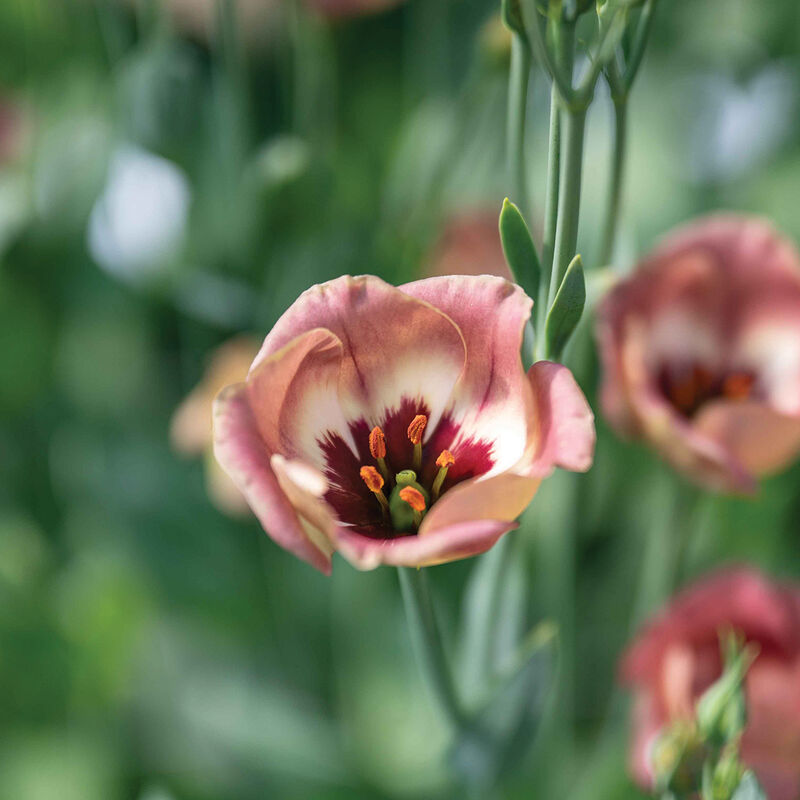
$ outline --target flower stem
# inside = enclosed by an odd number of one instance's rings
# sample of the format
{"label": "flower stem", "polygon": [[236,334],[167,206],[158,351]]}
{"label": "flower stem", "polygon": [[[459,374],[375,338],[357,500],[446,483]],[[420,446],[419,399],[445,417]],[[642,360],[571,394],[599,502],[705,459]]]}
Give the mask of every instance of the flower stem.
{"label": "flower stem", "polygon": [[548,307],[551,305],[569,264],[576,252],[580,202],[584,137],[586,109],[566,109],[564,113],[564,131],[562,155],[562,166],[559,196],[557,228],[548,298]]}
{"label": "flower stem", "polygon": [[[548,166],[547,170],[543,249],[542,258],[542,269],[549,274],[552,266],[558,216],[559,186],[560,170],[560,146],[561,134],[559,97],[557,87],[553,85],[551,94],[548,157]],[[547,283],[543,281],[544,290],[543,302],[547,297]]]}
{"label": "flower stem", "polygon": [[431,596],[425,569],[398,567],[398,575],[412,642],[420,669],[427,684],[437,700],[451,725],[457,730],[466,726],[467,718],[459,700],[442,642],[439,627],[436,620]]}
{"label": "flower stem", "polygon": [[599,265],[604,266],[609,264],[613,255],[618,225],[624,176],[624,168],[627,146],[627,95],[614,95],[613,100],[613,117],[614,121],[612,158],[608,189],[608,195],[600,254]]}
{"label": "flower stem", "polygon": [[513,34],[510,65],[507,128],[507,149],[508,177],[512,199],[525,215],[528,199],[524,152],[528,88],[531,59],[530,49],[526,41],[519,34]]}

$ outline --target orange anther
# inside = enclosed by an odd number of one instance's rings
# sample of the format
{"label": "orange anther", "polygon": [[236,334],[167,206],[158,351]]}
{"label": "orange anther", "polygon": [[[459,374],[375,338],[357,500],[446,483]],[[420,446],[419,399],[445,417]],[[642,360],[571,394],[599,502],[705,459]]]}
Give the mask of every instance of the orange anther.
{"label": "orange anther", "polygon": [[399,495],[401,499],[407,503],[415,512],[421,512],[425,510],[426,506],[426,502],[424,497],[420,491],[411,486],[406,486],[400,490]]}
{"label": "orange anther", "polygon": [[380,427],[376,426],[372,430],[369,435],[369,446],[370,452],[373,458],[378,459],[386,457],[386,445],[384,433]]}
{"label": "orange anther", "polygon": [[750,395],[754,382],[754,377],[746,373],[731,373],[724,379],[722,389],[723,394],[726,398],[734,400],[741,400],[745,399]]}
{"label": "orange anther", "polygon": [[408,427],[407,432],[408,437],[413,444],[417,445],[421,443],[422,439],[428,420],[425,415],[419,414],[412,421]]}
{"label": "orange anther", "polygon": [[449,468],[455,464],[455,459],[453,455],[450,451],[445,449],[440,454],[436,460],[436,465],[440,468]]}
{"label": "orange anther", "polygon": [[369,490],[376,494],[382,491],[384,484],[384,480],[376,468],[371,466],[363,466],[360,470],[360,476],[367,486]]}

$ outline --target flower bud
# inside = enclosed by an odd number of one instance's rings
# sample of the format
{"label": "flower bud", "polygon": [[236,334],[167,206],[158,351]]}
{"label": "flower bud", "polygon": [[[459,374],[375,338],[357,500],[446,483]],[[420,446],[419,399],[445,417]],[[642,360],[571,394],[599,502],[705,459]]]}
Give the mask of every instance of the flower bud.
{"label": "flower bud", "polygon": [[678,721],[664,730],[655,743],[651,757],[651,764],[656,786],[660,791],[673,793],[679,796],[692,791],[701,783],[703,767],[708,751],[701,739],[695,726],[684,721]]}
{"label": "flower bud", "polygon": [[743,731],[747,720],[746,702],[742,685],[746,673],[754,657],[752,649],[740,648],[731,636],[726,646],[726,663],[722,676],[702,695],[697,704],[697,721],[700,734],[710,746],[719,748],[739,737]]}

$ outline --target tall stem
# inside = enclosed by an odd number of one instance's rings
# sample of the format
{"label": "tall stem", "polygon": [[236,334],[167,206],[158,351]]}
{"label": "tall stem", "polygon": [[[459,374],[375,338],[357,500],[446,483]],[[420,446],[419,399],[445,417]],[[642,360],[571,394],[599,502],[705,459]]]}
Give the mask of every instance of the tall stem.
{"label": "tall stem", "polygon": [[625,162],[627,146],[627,97],[623,95],[614,95],[613,100],[613,116],[614,120],[613,139],[613,148],[608,190],[608,195],[599,262],[601,266],[608,265],[613,257],[620,213]]}
{"label": "tall stem", "polygon": [[[552,268],[558,213],[560,168],[561,128],[560,119],[560,106],[557,86],[553,85],[551,89],[548,158],[542,261],[542,268],[547,274]],[[548,297],[545,290],[544,300]],[[543,281],[545,288],[547,283]]]}
{"label": "tall stem", "polygon": [[582,165],[586,109],[565,109],[564,120],[562,150],[562,166],[559,196],[557,229],[548,298],[548,307],[552,303],[568,266],[576,252],[582,176]]}
{"label": "tall stem", "polygon": [[427,684],[439,703],[450,723],[456,729],[463,728],[467,721],[456,691],[451,670],[446,657],[434,611],[425,569],[399,567],[398,572],[401,590],[413,645],[420,669]]}
{"label": "tall stem", "polygon": [[507,147],[508,179],[512,199],[525,214],[528,199],[524,152],[528,87],[530,71],[531,55],[527,42],[519,35],[513,34],[510,66],[507,126]]}

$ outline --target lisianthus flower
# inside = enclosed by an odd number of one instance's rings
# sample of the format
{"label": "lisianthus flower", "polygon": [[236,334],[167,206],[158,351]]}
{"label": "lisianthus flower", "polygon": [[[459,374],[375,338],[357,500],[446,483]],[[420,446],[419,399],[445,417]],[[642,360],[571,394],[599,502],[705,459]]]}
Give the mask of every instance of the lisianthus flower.
{"label": "lisianthus flower", "polygon": [[258,352],[260,343],[251,337],[243,335],[228,340],[213,351],[202,379],[177,408],[171,420],[170,437],[172,448],[184,456],[203,456],[206,464],[205,476],[207,492],[212,503],[222,512],[232,516],[241,516],[248,513],[249,509],[243,495],[213,457],[212,410],[214,399],[221,389],[230,384],[244,379],[253,360]]}
{"label": "lisianthus flower", "polygon": [[445,562],[486,551],[503,534],[517,526],[515,520],[531,500],[540,482],[556,466],[583,471],[591,465],[594,440],[593,415],[568,369],[555,363],[538,362],[525,374],[520,359],[521,338],[533,302],[518,287],[500,278],[456,276],[427,279],[396,288],[373,276],[344,277],[310,288],[287,310],[267,337],[244,382],[229,387],[217,397],[214,415],[215,453],[273,540],[324,572],[330,572],[332,552],[337,551],[357,567],[367,569],[383,564],[419,566]]}
{"label": "lisianthus flower", "polygon": [[650,761],[653,744],[664,726],[678,719],[691,719],[696,701],[722,674],[719,633],[725,629],[739,631],[759,652],[745,679],[748,719],[742,742],[742,760],[755,771],[771,800],[796,800],[800,793],[800,586],[775,584],[751,568],[719,571],[684,591],[644,628],[621,661],[621,680],[635,689],[630,765],[635,780],[648,790],[654,781]]}
{"label": "lisianthus flower", "polygon": [[622,433],[649,441],[670,463],[700,484],[715,490],[753,492],[757,477],[782,469],[800,450],[800,258],[794,248],[764,221],[743,216],[727,215],[707,218],[675,232],[603,300],[598,311],[598,333],[604,370],[602,406],[611,423]]}

